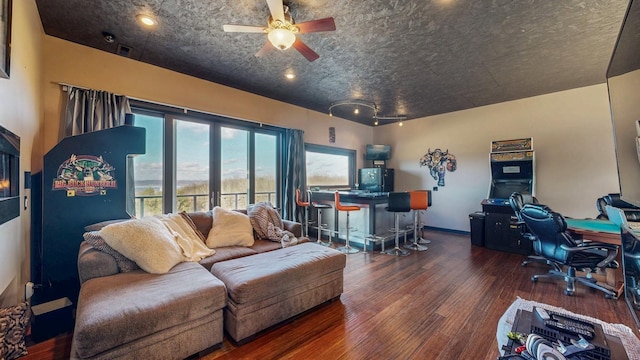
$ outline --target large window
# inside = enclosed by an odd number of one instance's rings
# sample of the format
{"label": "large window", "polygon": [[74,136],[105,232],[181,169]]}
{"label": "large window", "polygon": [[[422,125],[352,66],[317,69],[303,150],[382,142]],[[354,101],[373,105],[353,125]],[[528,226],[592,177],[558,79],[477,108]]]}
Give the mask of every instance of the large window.
{"label": "large window", "polygon": [[137,217],[180,211],[205,211],[216,205],[231,209],[245,209],[249,204],[265,200],[280,208],[281,190],[281,159],[280,146],[282,131],[277,128],[205,114],[184,114],[171,108],[136,102],[133,107],[135,115],[135,126],[146,128],[146,154],[134,157],[135,196],[136,200],[135,213]]}
{"label": "large window", "polygon": [[354,188],[355,166],[355,161],[356,151],[352,150],[325,146],[310,144],[305,144],[307,187],[330,188]]}

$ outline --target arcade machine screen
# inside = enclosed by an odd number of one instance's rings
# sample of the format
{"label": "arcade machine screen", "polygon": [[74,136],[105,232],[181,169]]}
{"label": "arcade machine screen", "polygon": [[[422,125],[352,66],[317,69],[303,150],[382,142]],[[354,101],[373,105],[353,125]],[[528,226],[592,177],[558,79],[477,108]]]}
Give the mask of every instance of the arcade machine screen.
{"label": "arcade machine screen", "polygon": [[534,176],[533,151],[525,151],[523,152],[495,153],[491,155],[491,174],[492,178],[489,193],[489,199],[495,202],[501,202],[507,199],[513,192],[517,192],[534,195]]}

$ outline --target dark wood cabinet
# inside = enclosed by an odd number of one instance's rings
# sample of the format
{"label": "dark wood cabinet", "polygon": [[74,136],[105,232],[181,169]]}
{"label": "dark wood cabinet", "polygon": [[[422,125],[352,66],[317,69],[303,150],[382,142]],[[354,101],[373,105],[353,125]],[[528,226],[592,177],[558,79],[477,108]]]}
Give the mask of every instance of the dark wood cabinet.
{"label": "dark wood cabinet", "polygon": [[501,204],[494,204],[485,206],[483,202],[483,209],[485,213],[485,220],[484,229],[485,233],[484,246],[490,249],[526,255],[532,254],[532,242],[522,236],[516,216],[510,206]]}

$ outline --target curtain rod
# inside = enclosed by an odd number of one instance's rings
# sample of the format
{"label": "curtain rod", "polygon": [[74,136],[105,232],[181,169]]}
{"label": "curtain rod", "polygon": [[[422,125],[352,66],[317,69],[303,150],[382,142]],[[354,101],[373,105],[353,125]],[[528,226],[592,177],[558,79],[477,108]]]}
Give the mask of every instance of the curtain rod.
{"label": "curtain rod", "polygon": [[[149,103],[176,109],[182,109],[183,113],[186,114],[190,111],[194,113],[200,113],[209,115],[226,117],[231,119],[249,122],[259,124],[261,128],[265,122],[258,121],[245,119],[234,116],[209,112],[201,110],[192,109],[187,107],[174,105],[151,100],[134,97],[129,96],[121,94],[114,94],[120,96],[125,96],[132,100]],[[91,89],[91,88],[73,85],[66,83],[58,82],[57,84],[62,87],[63,91],[67,92],[70,87],[79,88],[79,89],[100,91],[102,90]],[[289,128],[281,126],[270,124],[264,124],[266,125],[278,128],[285,129]]]}

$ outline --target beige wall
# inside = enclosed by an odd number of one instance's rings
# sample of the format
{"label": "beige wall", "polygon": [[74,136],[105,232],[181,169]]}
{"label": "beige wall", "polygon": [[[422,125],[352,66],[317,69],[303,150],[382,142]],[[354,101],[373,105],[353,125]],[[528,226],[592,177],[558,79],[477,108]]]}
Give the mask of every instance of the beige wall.
{"label": "beige wall", "polygon": [[[364,144],[371,143],[373,136],[373,129],[369,127],[263,97],[185,75],[45,35],[44,56],[46,60],[44,65],[45,137],[44,147],[47,152],[58,142],[59,122],[63,94],[57,83],[65,83],[78,86],[104,90],[137,98],[242,119],[289,128],[301,129],[305,131],[305,141],[311,143],[360,150],[364,148]],[[329,129],[332,126],[336,128],[336,144],[329,144]]]}
{"label": "beige wall", "polygon": [[[21,137],[21,148],[20,171],[31,171],[33,154],[40,152],[39,128],[42,118],[41,95],[42,82],[41,77],[41,56],[43,32],[35,3],[35,1],[13,1],[12,41],[10,79],[0,79],[0,124]],[[21,211],[20,217],[0,225],[0,306],[13,304],[22,299],[24,286],[29,278],[30,209]],[[29,190],[25,190],[21,179],[20,196],[30,196]]]}
{"label": "beige wall", "polygon": [[430,149],[440,148],[449,151],[457,157],[458,171],[446,174],[446,185],[433,194],[433,206],[427,213],[425,220],[428,226],[469,231],[468,213],[481,210],[480,203],[487,195],[490,178],[489,155],[491,141],[532,137],[535,152],[536,174],[536,196],[540,202],[567,216],[579,218],[596,216],[595,200],[600,196],[619,191],[607,90],[606,84],[592,86],[414,120],[406,121],[403,127],[393,124],[376,127],[374,134],[374,143],[392,144],[392,157],[388,166],[396,169],[396,190],[406,190],[419,188],[430,189],[438,184],[430,176],[426,167],[420,168],[418,160]]}

